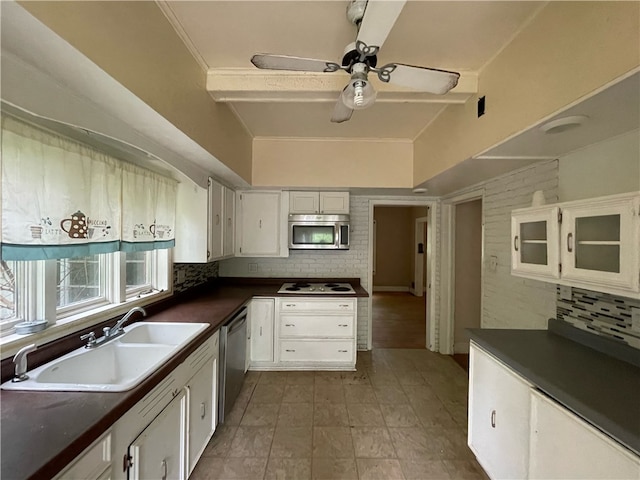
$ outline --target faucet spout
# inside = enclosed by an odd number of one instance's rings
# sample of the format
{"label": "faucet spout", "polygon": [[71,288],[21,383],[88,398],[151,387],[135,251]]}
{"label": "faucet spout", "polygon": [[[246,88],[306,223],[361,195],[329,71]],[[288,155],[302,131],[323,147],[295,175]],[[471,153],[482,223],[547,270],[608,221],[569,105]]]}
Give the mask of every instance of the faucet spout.
{"label": "faucet spout", "polygon": [[37,348],[35,344],[31,344],[20,349],[14,356],[13,361],[15,364],[15,375],[11,382],[19,382],[29,379],[28,375],[26,375],[27,369],[27,354],[33,352]]}
{"label": "faucet spout", "polygon": [[123,330],[123,326],[135,312],[141,312],[144,318],[147,314],[144,308],[140,307],[134,307],[128,311],[112,328],[105,332],[105,337],[109,337],[120,334]]}

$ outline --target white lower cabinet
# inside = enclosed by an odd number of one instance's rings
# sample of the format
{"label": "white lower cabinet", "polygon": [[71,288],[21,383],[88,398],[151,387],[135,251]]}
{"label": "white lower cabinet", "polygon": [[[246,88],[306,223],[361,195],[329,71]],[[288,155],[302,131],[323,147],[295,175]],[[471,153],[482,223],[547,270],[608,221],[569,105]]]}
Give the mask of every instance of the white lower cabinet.
{"label": "white lower cabinet", "polygon": [[187,400],[186,390],[182,389],[178,394],[132,443],[128,450],[130,461],[129,480],[156,479],[186,479],[185,464],[185,450],[186,444],[185,437],[186,432],[185,417],[187,413]]}
{"label": "white lower cabinet", "polygon": [[248,313],[249,319],[249,342],[250,346],[249,353],[251,367],[268,366],[272,366],[274,362],[274,324],[275,302],[275,298],[253,298],[250,304]]}
{"label": "white lower cabinet", "polygon": [[110,479],[112,471],[111,466],[111,431],[108,431],[90,446],[68,467],[56,477],[56,479],[75,480],[103,480]]}
{"label": "white lower cabinet", "polygon": [[635,456],[566,409],[537,391],[533,391],[531,407],[532,417],[530,448],[530,461],[529,478],[536,479],[640,479],[640,457]]}
{"label": "white lower cabinet", "polygon": [[495,479],[521,479],[527,477],[529,462],[529,437],[530,385],[493,357],[479,348],[472,342],[470,349],[470,365],[468,442],[471,449],[490,478]]}

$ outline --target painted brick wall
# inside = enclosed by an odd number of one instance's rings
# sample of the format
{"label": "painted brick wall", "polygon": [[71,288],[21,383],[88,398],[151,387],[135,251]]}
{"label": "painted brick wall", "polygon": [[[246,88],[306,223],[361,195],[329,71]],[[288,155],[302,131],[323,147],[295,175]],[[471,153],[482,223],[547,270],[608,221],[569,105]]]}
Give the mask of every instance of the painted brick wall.
{"label": "painted brick wall", "polygon": [[[528,167],[488,181],[482,185],[485,191],[484,203],[485,243],[484,251],[482,328],[502,328],[547,329],[547,319],[556,316],[556,288],[554,284],[512,276],[510,272],[511,210],[530,206],[533,193],[537,190],[544,190],[546,203],[557,203],[558,179],[558,162],[553,160]],[[492,268],[492,260],[496,266]]]}
{"label": "painted brick wall", "polygon": [[[415,200],[415,197],[392,196],[377,197],[351,195],[350,200],[350,222],[351,232],[350,249],[346,251],[299,251],[291,250],[289,258],[234,258],[221,261],[219,273],[222,277],[346,277],[360,278],[361,284],[368,292],[372,291],[368,282],[369,228],[369,201],[373,199],[396,200]],[[357,343],[359,349],[366,349],[368,337],[368,331],[369,299],[358,299],[358,320]],[[249,263],[258,265],[258,273],[249,272]]]}

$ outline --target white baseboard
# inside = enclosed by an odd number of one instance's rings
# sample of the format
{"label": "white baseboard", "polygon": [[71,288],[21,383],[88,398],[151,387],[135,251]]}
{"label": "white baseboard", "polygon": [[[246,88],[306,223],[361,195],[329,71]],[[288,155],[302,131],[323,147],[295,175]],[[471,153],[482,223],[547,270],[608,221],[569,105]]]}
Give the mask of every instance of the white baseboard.
{"label": "white baseboard", "polygon": [[469,341],[465,341],[467,342],[458,342],[454,343],[454,353],[469,354]]}
{"label": "white baseboard", "polygon": [[374,286],[373,289],[374,292],[408,292],[410,291],[409,287],[395,286]]}

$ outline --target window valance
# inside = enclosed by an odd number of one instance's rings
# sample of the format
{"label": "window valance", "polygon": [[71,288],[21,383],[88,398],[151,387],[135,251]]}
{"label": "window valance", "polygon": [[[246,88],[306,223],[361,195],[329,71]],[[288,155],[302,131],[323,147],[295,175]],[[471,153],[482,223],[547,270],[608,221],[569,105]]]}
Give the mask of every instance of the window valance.
{"label": "window valance", "polygon": [[176,184],[174,180],[115,158],[93,148],[31,125],[9,116],[2,115],[2,260],[35,260],[76,257],[119,251],[139,251],[174,247]]}

